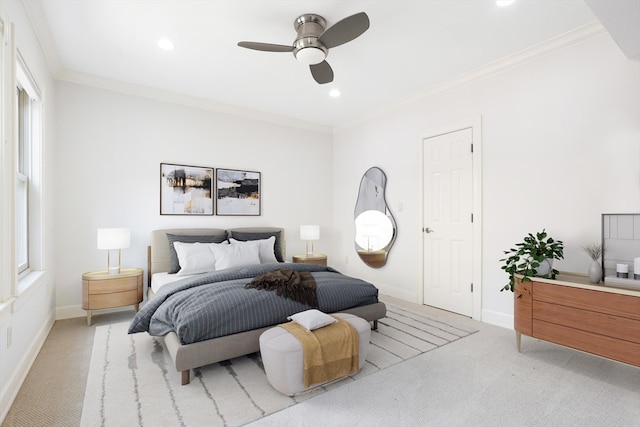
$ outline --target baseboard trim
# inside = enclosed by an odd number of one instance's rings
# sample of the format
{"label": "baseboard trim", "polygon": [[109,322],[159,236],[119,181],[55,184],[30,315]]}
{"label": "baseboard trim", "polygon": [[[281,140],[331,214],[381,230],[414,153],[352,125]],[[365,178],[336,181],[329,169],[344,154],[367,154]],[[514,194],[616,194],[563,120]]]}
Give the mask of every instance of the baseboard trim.
{"label": "baseboard trim", "polygon": [[482,322],[502,327],[513,330],[513,322],[514,320],[513,315],[510,315],[490,310],[482,309]]}
{"label": "baseboard trim", "polygon": [[40,329],[28,350],[22,360],[22,361],[10,378],[6,387],[1,391],[0,398],[0,408],[2,408],[0,415],[0,423],[3,422],[10,409],[39,353],[43,346],[55,322],[54,311],[52,310],[47,320]]}

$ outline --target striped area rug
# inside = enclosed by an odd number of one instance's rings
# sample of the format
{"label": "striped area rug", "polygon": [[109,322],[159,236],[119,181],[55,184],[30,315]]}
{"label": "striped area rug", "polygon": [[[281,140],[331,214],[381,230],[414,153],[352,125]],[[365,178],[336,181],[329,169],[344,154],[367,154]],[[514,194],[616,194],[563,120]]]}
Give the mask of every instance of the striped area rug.
{"label": "striped area rug", "polygon": [[235,426],[245,424],[363,377],[476,332],[469,328],[446,323],[431,317],[392,305],[387,303],[387,317],[379,321],[379,329],[371,333],[371,341],[365,365],[358,374],[292,397],[282,395],[270,386],[266,378],[259,353],[248,355],[194,370],[190,385],[180,386],[180,375],[174,369],[162,341],[146,334],[127,335],[128,322],[97,327],[87,383],[81,422],[81,426],[150,426],[169,425],[192,426]]}

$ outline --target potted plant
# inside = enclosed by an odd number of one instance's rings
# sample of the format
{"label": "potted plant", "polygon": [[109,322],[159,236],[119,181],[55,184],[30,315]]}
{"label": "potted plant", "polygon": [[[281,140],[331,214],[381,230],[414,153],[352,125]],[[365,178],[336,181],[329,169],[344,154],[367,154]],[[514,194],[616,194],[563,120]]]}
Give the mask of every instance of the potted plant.
{"label": "potted plant", "polygon": [[505,263],[501,268],[509,275],[509,283],[502,288],[501,291],[509,290],[513,292],[515,278],[515,274],[519,274],[523,276],[523,281],[531,281],[530,277],[534,276],[554,279],[559,272],[553,268],[553,259],[563,259],[563,242],[559,240],[555,240],[547,234],[545,229],[534,235],[530,233],[523,238],[523,242],[516,243],[514,248],[504,252],[507,257],[499,260]]}

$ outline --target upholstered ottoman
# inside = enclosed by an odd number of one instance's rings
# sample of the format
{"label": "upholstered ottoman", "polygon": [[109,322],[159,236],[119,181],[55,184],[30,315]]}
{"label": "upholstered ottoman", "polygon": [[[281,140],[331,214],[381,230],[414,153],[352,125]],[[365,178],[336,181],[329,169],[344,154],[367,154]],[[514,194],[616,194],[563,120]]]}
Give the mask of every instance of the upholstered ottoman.
{"label": "upholstered ottoman", "polygon": [[[321,385],[322,384],[312,384],[308,387],[304,387],[304,368],[303,349],[301,343],[293,334],[281,327],[274,327],[262,333],[259,339],[261,356],[268,381],[276,390],[286,395],[293,395]],[[337,313],[334,315],[348,321],[358,332],[359,340],[359,366],[361,370],[365,362],[371,335],[371,326],[366,320],[347,313]]]}

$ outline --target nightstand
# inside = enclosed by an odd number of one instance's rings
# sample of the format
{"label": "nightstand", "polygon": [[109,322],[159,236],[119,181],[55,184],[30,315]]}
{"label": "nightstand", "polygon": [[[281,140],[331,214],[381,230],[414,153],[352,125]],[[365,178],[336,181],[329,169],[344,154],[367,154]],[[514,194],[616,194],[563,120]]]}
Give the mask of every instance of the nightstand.
{"label": "nightstand", "polygon": [[105,309],[133,305],[137,313],[139,308],[139,304],[143,299],[143,269],[139,268],[121,269],[119,274],[110,274],[106,271],[85,272],[82,277],[83,281],[83,299],[82,308],[87,311],[87,324],[91,325],[92,310]]}
{"label": "nightstand", "polygon": [[327,266],[327,255],[315,253],[311,255],[294,255],[292,258],[294,263],[305,263],[322,265]]}

